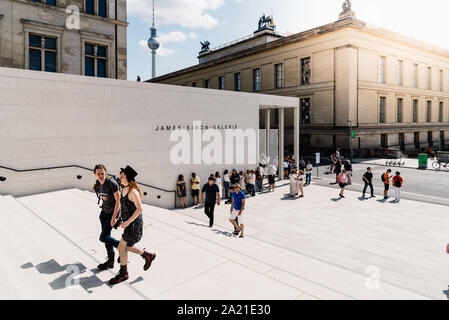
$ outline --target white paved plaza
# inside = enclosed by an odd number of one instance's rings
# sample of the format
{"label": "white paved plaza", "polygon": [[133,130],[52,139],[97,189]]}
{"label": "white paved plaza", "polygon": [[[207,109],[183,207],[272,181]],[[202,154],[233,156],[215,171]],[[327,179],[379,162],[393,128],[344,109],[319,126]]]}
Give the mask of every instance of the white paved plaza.
{"label": "white paved plaza", "polygon": [[[157,253],[157,257],[149,271],[143,272],[143,260],[137,256],[130,256],[128,267],[130,275],[128,282],[111,288],[105,283],[118,269],[97,273],[95,266],[105,258],[105,248],[98,240],[100,229],[96,199],[92,193],[73,189],[15,199],[9,196],[0,196],[0,247],[3,254],[0,264],[0,299],[265,299],[449,299],[449,256],[445,254],[445,246],[449,239],[449,214],[446,206],[403,200],[398,204],[383,202],[379,199],[359,200],[360,194],[348,191],[346,200],[337,200],[338,189],[312,186],[306,188],[306,198],[291,201],[287,196],[288,186],[280,187],[273,193],[261,195],[248,199],[245,217],[247,235],[244,240],[230,235],[232,229],[228,219],[229,205],[216,207],[216,221],[213,229],[207,228],[207,218],[200,207],[173,211],[144,206],[145,232],[140,246]],[[113,235],[119,238],[119,232],[114,231]]]}

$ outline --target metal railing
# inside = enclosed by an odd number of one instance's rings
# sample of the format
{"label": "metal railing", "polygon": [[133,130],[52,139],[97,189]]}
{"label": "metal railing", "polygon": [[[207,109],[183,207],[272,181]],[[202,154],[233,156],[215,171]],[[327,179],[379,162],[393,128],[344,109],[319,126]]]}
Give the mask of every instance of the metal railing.
{"label": "metal railing", "polygon": [[[78,165],[74,165],[56,166],[39,168],[25,169],[16,169],[0,165],[0,169],[11,171],[18,173],[23,173],[30,172],[43,171],[74,168],[80,169],[91,172],[92,174],[93,170],[93,169],[85,167]],[[177,197],[176,199],[176,194],[177,194],[175,190],[168,190],[158,187],[139,182],[136,181],[137,184],[148,188],[168,193],[174,193],[175,198],[174,201],[175,207],[176,209]],[[0,177],[0,182],[2,182],[6,181],[7,177]],[[109,174],[107,175],[116,178],[116,176],[114,175]],[[77,178],[80,179],[83,177],[78,175]],[[145,191],[144,195],[146,196],[147,194]]]}

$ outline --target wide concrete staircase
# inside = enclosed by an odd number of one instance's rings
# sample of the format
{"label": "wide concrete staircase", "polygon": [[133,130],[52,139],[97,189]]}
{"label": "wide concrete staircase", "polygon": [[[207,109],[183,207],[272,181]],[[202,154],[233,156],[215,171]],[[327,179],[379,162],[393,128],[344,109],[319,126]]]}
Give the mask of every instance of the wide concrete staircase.
{"label": "wide concrete staircase", "polygon": [[[10,196],[0,196],[0,246],[5,255],[0,261],[0,298],[7,299],[246,299],[444,299],[445,277],[438,275],[426,287],[422,278],[401,275],[404,266],[380,259],[381,253],[371,254],[348,242],[349,251],[344,251],[346,238],[332,239],[332,234],[325,235],[338,223],[343,223],[336,214],[330,214],[320,223],[309,215],[298,214],[297,221],[290,217],[298,205],[293,202],[280,200],[274,205],[274,197],[280,197],[287,189],[283,188],[270,195],[262,195],[248,200],[247,225],[247,237],[243,239],[233,237],[227,217],[228,207],[220,206],[217,210],[215,228],[209,229],[201,208],[172,211],[144,205],[144,236],[138,246],[157,253],[157,257],[149,271],[143,272],[143,258],[130,254],[128,261],[130,280],[113,288],[105,284],[119,269],[98,272],[95,267],[105,259],[105,248],[98,240],[100,229],[96,199],[93,193],[72,189],[14,199]],[[365,269],[376,262],[382,271],[379,286]],[[434,252],[436,268],[449,264]],[[325,215],[325,211],[320,207],[315,211],[315,215]],[[120,232],[113,230],[113,236],[120,239]],[[393,281],[396,273],[401,281]]]}

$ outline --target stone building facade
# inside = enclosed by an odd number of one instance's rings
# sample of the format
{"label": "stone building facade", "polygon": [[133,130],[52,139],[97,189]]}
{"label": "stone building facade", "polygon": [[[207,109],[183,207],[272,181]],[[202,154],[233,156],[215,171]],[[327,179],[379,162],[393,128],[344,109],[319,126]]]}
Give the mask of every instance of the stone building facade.
{"label": "stone building facade", "polygon": [[[379,148],[400,149],[410,151],[430,146],[444,148],[449,142],[449,51],[395,33],[366,23],[356,18],[353,11],[345,11],[335,22],[296,34],[285,36],[278,35],[272,30],[262,30],[249,37],[214,50],[202,51],[198,65],[171,73],[152,80],[159,83],[290,96],[300,99],[301,148],[304,154],[317,150],[341,148],[349,149],[351,142],[355,150],[370,150]],[[285,113],[286,126],[292,126],[293,115]],[[276,115],[273,115],[271,127],[276,127]],[[293,143],[286,130],[286,143]],[[261,114],[261,129],[265,121]],[[351,125],[355,133],[352,139]]]}
{"label": "stone building facade", "polygon": [[127,79],[127,25],[126,0],[1,0],[0,5],[0,66],[88,76],[123,79]]}

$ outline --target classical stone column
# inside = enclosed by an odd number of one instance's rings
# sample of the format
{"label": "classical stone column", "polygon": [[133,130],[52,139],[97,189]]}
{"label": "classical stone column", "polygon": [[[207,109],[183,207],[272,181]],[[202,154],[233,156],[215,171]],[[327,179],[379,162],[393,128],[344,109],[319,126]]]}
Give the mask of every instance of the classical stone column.
{"label": "classical stone column", "polygon": [[299,123],[300,125],[299,107],[295,107],[294,110],[294,155],[296,163],[298,164],[299,160],[299,156],[300,132]]}
{"label": "classical stone column", "polygon": [[284,178],[284,172],[283,168],[284,158],[284,143],[285,145],[284,138],[284,128],[285,124],[284,117],[284,108],[280,108],[279,111],[279,162],[279,171],[280,179],[283,180]]}
{"label": "classical stone column", "polygon": [[270,127],[271,129],[270,109],[267,109],[266,112],[266,120],[265,127],[266,131],[265,140],[265,153],[266,157],[269,157],[270,155]]}

